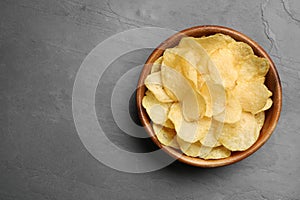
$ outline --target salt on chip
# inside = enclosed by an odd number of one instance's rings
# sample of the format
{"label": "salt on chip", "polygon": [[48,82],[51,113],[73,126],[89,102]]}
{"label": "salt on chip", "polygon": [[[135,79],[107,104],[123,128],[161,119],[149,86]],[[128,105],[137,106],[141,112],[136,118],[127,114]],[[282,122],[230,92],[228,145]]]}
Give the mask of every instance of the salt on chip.
{"label": "salt on chip", "polygon": [[161,70],[160,69],[162,63],[163,57],[162,56],[158,58],[153,64],[151,69],[151,73],[157,72]]}
{"label": "salt on chip", "polygon": [[243,151],[247,149],[253,145],[257,140],[259,135],[258,126],[255,118],[253,114],[245,112],[243,112],[241,116],[241,120],[238,122],[234,124],[224,124],[223,131],[221,135],[219,136],[219,140],[223,146],[232,151]]}
{"label": "salt on chip", "polygon": [[242,108],[239,101],[230,91],[226,91],[226,97],[225,110],[221,113],[219,114],[214,116],[214,119],[221,122],[228,123],[234,123],[240,120],[241,115],[242,111]]}
{"label": "salt on chip", "polygon": [[162,65],[161,70],[162,80],[163,86],[171,91],[176,97],[180,103],[182,107],[182,112],[185,119],[185,120],[189,121],[193,121],[197,120],[203,116],[205,112],[206,107],[204,98],[199,94],[195,92],[193,88],[185,78],[179,73],[175,70],[167,66]]}
{"label": "salt on chip", "polygon": [[252,113],[256,113],[262,109],[266,104],[267,100],[272,94],[265,85],[259,82],[253,81],[249,82],[238,82],[237,86],[234,88],[233,93],[238,99],[244,111],[247,111]]}
{"label": "salt on chip", "polygon": [[183,116],[181,108],[179,103],[174,103],[171,107],[169,112],[168,117],[173,123],[178,137],[187,142],[193,143],[204,137],[210,128],[211,120],[210,118],[204,117],[196,121],[190,122],[186,121]]}
{"label": "salt on chip", "polygon": [[168,146],[179,149],[179,146],[176,139],[176,133],[174,129],[167,128],[157,124],[153,124],[153,129],[159,142],[163,144],[164,145]]}
{"label": "salt on chip", "polygon": [[216,147],[211,150],[209,154],[205,157],[203,158],[206,159],[220,159],[229,157],[231,155],[231,151],[226,148],[223,146],[218,146],[220,147]]}
{"label": "salt on chip", "polygon": [[160,72],[155,72],[147,76],[146,80],[145,78],[145,83],[146,87],[150,90],[159,101],[162,102],[167,103],[175,101],[168,96],[163,88],[161,78],[161,72],[159,71]]}
{"label": "salt on chip", "polygon": [[157,100],[153,94],[149,91],[147,91],[146,94],[147,95],[143,97],[142,102],[143,107],[145,108],[150,118],[154,123],[159,124],[164,124],[167,120],[168,119],[167,117],[171,103],[163,103]]}

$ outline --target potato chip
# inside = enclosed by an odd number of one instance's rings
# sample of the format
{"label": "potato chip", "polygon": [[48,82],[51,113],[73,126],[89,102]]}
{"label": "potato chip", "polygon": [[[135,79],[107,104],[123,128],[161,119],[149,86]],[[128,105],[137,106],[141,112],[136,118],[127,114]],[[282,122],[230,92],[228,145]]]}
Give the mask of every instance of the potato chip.
{"label": "potato chip", "polygon": [[179,146],[176,139],[176,133],[174,129],[167,128],[157,124],[153,124],[153,129],[160,143],[162,143],[164,145],[168,146],[179,149]]}
{"label": "potato chip", "polygon": [[220,159],[229,157],[231,155],[231,151],[224,147],[224,146],[221,146],[213,148],[209,154],[205,157],[203,158],[206,159]]}
{"label": "potato chip", "polygon": [[164,88],[165,91],[168,96],[175,102],[177,102],[178,101],[176,96],[167,88]]}
{"label": "potato chip", "polygon": [[229,91],[226,92],[226,97],[225,110],[221,113],[219,114],[214,116],[214,119],[221,122],[228,123],[234,123],[240,120],[241,115],[242,111],[242,108],[238,99],[234,96],[233,97],[232,93]]}
{"label": "potato chip", "polygon": [[201,148],[202,144],[201,146],[200,142],[190,143],[183,140],[179,137],[177,137],[177,141],[179,145],[181,151],[188,156],[194,157],[198,157],[200,153]]}
{"label": "potato chip", "polygon": [[190,143],[183,140],[179,137],[177,135],[177,142],[179,146],[181,151],[188,156],[195,157],[205,158],[206,157],[209,155],[213,148],[209,147],[207,147],[203,145],[198,141],[194,143]]}
{"label": "potato chip", "polygon": [[155,72],[147,76],[147,77],[145,80],[145,84],[146,86],[154,95],[160,102],[168,103],[169,102],[173,102],[173,99],[172,99],[168,96],[163,88],[161,80],[161,72],[159,71],[160,72]]}
{"label": "potato chip", "polygon": [[216,147],[221,145],[221,144],[218,140],[219,137],[222,132],[224,124],[221,122],[215,121],[217,120],[212,120],[209,128],[202,138],[200,138],[200,143],[205,146],[210,147]]}
{"label": "potato chip", "polygon": [[255,118],[253,114],[245,112],[243,112],[241,116],[241,120],[238,122],[234,124],[224,124],[223,131],[221,135],[219,136],[219,140],[223,146],[232,151],[243,151],[247,149],[253,145],[256,141],[257,140],[259,135],[258,126]]}
{"label": "potato chip", "polygon": [[173,123],[170,119],[168,119],[165,121],[166,122],[162,124],[164,127],[172,129],[175,129],[175,127]]}
{"label": "potato chip", "polygon": [[200,93],[203,97],[205,101],[206,107],[206,109],[205,116],[210,117],[214,115],[216,115],[223,112],[225,110],[226,100],[226,96],[225,89],[222,85],[216,84],[211,81],[206,81],[203,85],[200,91]]}
{"label": "potato chip", "polygon": [[271,98],[272,94],[264,84],[266,75],[270,66],[267,59],[256,56],[251,46],[243,42],[238,42],[229,36],[222,34],[217,34],[201,38],[183,37],[175,48],[166,49],[161,57],[154,62],[151,69],[151,73],[145,80],[145,84],[148,89],[142,103],[153,123],[153,129],[160,143],[166,146],[180,148],[182,152],[188,156],[206,159],[222,159],[230,156],[232,151],[244,151],[253,145],[258,138],[265,121],[265,112],[274,104]]}
{"label": "potato chip", "polygon": [[182,139],[187,142],[193,143],[204,137],[205,135],[208,131],[210,127],[211,121],[211,119],[206,117],[202,118],[197,121],[189,122],[184,119],[181,108],[179,103],[174,103],[171,107],[169,112],[168,117],[173,123],[178,136]]}
{"label": "potato chip", "polygon": [[187,67],[189,68],[183,69],[183,74],[187,79],[191,81],[194,87],[197,87],[198,81],[198,74],[197,69],[196,69],[192,67]]}
{"label": "potato chip", "polygon": [[162,63],[163,57],[162,56],[158,58],[153,64],[151,69],[151,73],[157,72],[161,70],[160,69]]}
{"label": "potato chip", "polygon": [[261,77],[264,77],[267,73],[269,69],[269,64],[267,59],[265,58],[258,57],[255,55],[250,55],[240,64],[239,69],[239,80],[245,81],[249,81],[249,80]]}
{"label": "potato chip", "polygon": [[216,68],[210,68],[210,76],[211,74],[213,80],[221,78],[225,88],[233,88],[238,77],[238,72],[234,64],[234,57],[232,53],[229,49],[225,48],[221,48],[217,50],[216,50],[212,53],[210,58],[215,65]]}
{"label": "potato chip", "polygon": [[200,149],[199,156],[200,158],[204,158],[208,156],[213,149],[213,147],[209,147],[202,145]]}
{"label": "potato chip", "polygon": [[[177,70],[184,74],[187,69],[183,69],[177,66],[186,66],[179,63],[181,62],[174,60],[175,55],[171,60],[172,56],[167,56],[170,54],[175,54],[182,58],[187,63],[194,68],[202,75],[202,79],[205,81],[212,79],[215,83],[223,85],[222,77],[219,69],[212,60],[205,49],[197,42],[191,37],[184,37],[180,42],[178,46],[174,48],[166,50],[164,54],[164,60],[165,64]],[[232,53],[228,49],[228,51],[223,53],[225,58],[228,54]],[[230,59],[228,59],[229,64],[230,63]],[[166,62],[165,60],[166,57]]]}
{"label": "potato chip", "polygon": [[182,38],[179,44],[177,49],[183,49],[183,50],[175,52],[173,53],[175,53],[189,62],[193,67],[197,69],[198,72],[202,75],[209,74],[209,68],[214,67],[214,64],[209,56],[207,52],[201,45],[201,44],[191,37],[185,37],[183,38]]}
{"label": "potato chip", "polygon": [[146,94],[147,95],[143,97],[142,104],[143,106],[146,110],[150,118],[154,123],[159,124],[163,124],[167,121],[167,117],[171,104],[169,103],[163,103],[157,100],[153,94],[149,91],[147,91]]}
{"label": "potato chip", "polygon": [[205,80],[209,80],[208,75],[201,75],[199,72],[197,75],[197,88],[196,86],[197,91],[200,91],[204,84],[205,84]]}
{"label": "potato chip", "polygon": [[229,36],[222,34],[219,33],[217,34],[205,37],[197,38],[194,39],[206,50],[209,55],[215,51],[216,50],[222,48],[228,44],[234,42],[234,40]]}
{"label": "potato chip", "polygon": [[254,115],[254,116],[258,125],[258,130],[260,131],[262,128],[264,124],[265,119],[265,115],[264,111],[261,112]]}
{"label": "potato chip", "polygon": [[188,51],[188,49],[178,48],[172,48],[174,49],[167,50],[165,51],[163,65],[170,67],[174,69],[178,72],[182,74],[194,87],[196,87],[198,82],[197,79],[197,73],[198,75],[197,69],[193,66],[191,62],[187,61],[188,57],[192,57],[191,58],[195,56],[193,52],[192,51]]}
{"label": "potato chip", "polygon": [[272,106],[273,102],[271,98],[268,98],[264,107],[260,110],[255,113],[256,114],[261,112],[267,110]]}
{"label": "potato chip", "polygon": [[255,80],[252,81],[256,81],[256,82],[264,84],[265,80],[265,77],[256,77]]}
{"label": "potato chip", "polygon": [[262,109],[266,104],[267,100],[272,94],[264,84],[254,81],[250,81],[252,82],[239,82],[233,91],[233,95],[235,95],[238,99],[244,111],[247,111],[252,113],[256,113]]}
{"label": "potato chip", "polygon": [[206,107],[205,102],[203,98],[200,94],[196,93],[193,88],[182,75],[173,69],[167,66],[162,65],[161,69],[162,77],[162,82],[164,87],[169,89],[177,98],[178,100],[181,104],[184,118],[188,121],[193,121],[197,120],[203,116],[205,112]]}
{"label": "potato chip", "polygon": [[236,64],[238,64],[243,61],[244,61],[244,59],[251,55],[254,55],[253,49],[247,44],[243,42],[233,42],[229,44],[227,46],[232,53],[235,58]]}
{"label": "potato chip", "polygon": [[[221,46],[215,46],[208,44],[216,40],[223,41],[218,44],[227,44],[235,40],[228,38],[231,38],[222,34],[217,34],[206,38],[200,38],[194,39],[196,38],[188,37],[182,38],[178,46],[178,47],[185,48],[189,50],[188,52],[194,51],[196,53],[193,55],[187,56],[181,53],[180,55],[190,62],[198,71],[201,75],[205,75],[209,74],[211,79],[216,83],[222,85],[224,81],[225,87],[233,87],[235,80],[231,81],[231,78],[236,79],[237,75],[237,71],[233,70],[233,57],[230,55],[232,54],[230,50],[224,48],[220,50]],[[214,59],[214,56],[209,54],[217,54],[222,56],[223,58],[219,57],[219,59]],[[200,45],[202,40],[202,42],[204,46]],[[220,52],[214,53],[219,50]],[[208,40],[205,42],[203,41]]]}

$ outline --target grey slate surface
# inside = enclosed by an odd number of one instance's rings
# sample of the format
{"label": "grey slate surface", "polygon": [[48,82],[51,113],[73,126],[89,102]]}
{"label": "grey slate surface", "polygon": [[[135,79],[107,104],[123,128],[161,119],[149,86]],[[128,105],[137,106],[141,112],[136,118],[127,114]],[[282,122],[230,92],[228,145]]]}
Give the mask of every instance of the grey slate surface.
{"label": "grey slate surface", "polygon": [[[52,0],[0,0],[0,100],[1,104],[0,121],[0,199],[42,199],[209,199],[214,200],[225,199],[229,200],[248,199],[300,199],[300,153],[299,149],[300,111],[300,3],[296,0],[255,0],[251,1],[241,0],[216,0],[212,1],[196,0],[154,0],[150,1],[142,0]],[[117,171],[100,163],[89,154],[78,138],[73,120],[71,99],[73,85],[76,73],[84,58],[96,45],[110,36],[128,29],[148,26],[163,27],[176,30],[202,24],[215,24],[231,27],[246,34],[263,46],[273,59],[278,69],[283,89],[283,109],[279,123],[272,137],[260,150],[248,158],[234,165],[213,169],[204,169],[192,167],[176,162],[158,171],[141,174],[131,174]],[[121,148],[136,152],[156,149],[149,140],[135,139],[122,135],[122,131],[118,130],[111,118],[109,108],[103,105],[104,93],[109,94],[115,79],[120,76],[118,66],[127,71],[131,65],[143,64],[152,50],[147,49],[130,53],[112,64],[107,72],[107,78],[102,80],[106,87],[98,87],[96,103],[99,120],[107,130],[109,138]],[[141,143],[148,148],[143,149]]]}

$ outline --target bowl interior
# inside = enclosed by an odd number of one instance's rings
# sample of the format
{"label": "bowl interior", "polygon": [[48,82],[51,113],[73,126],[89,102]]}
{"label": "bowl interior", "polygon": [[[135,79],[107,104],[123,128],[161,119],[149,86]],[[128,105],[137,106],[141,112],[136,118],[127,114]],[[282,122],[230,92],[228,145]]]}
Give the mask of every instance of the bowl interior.
{"label": "bowl interior", "polygon": [[[170,155],[176,158],[180,161],[188,164],[200,167],[216,167],[231,164],[246,158],[257,150],[268,140],[275,128],[279,118],[281,109],[282,99],[280,79],[279,78],[278,73],[273,62],[267,53],[254,41],[243,34],[230,28],[218,26],[197,26],[179,32],[166,40],[152,52],[145,64],[140,76],[137,92],[137,106],[140,119],[147,132],[155,144],[157,145]],[[153,62],[162,55],[165,49],[176,46],[182,38],[187,36],[198,37],[206,36],[215,34],[218,33],[222,33],[230,36],[236,40],[244,42],[250,45],[257,56],[267,58],[270,64],[270,69],[266,76],[265,84],[273,94],[272,98],[273,102],[273,106],[265,112],[265,122],[258,139],[255,144],[245,151],[237,152],[232,152],[231,156],[227,158],[215,160],[207,160],[186,156],[174,149],[163,145],[157,140],[151,125],[150,120],[145,110],[142,106],[142,99],[145,93],[146,89],[145,85],[143,84],[145,79],[150,72]]]}

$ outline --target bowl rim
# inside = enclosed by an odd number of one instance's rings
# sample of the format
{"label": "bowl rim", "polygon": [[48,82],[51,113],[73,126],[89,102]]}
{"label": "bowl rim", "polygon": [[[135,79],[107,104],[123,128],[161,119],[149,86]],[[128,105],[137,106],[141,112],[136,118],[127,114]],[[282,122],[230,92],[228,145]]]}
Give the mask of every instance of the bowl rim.
{"label": "bowl rim", "polygon": [[[198,167],[209,168],[230,165],[246,158],[258,150],[262,146],[263,146],[270,137],[274,131],[278,122],[280,116],[282,105],[282,90],[279,75],[274,63],[268,54],[260,45],[250,38],[242,33],[233,29],[227,27],[215,25],[204,25],[200,26],[196,26],[179,31],[162,42],[150,55],[144,65],[139,78],[136,94],[136,100],[139,118],[146,131],[156,145],[168,154],[181,162]],[[199,158],[195,158],[187,156],[170,147],[161,144],[158,140],[154,132],[148,115],[142,104],[142,99],[146,91],[146,88],[144,84],[144,80],[150,72],[153,62],[160,56],[161,56],[166,48],[175,47],[182,37],[189,36],[198,37],[212,35],[217,33],[222,33],[230,36],[236,40],[244,42],[250,45],[257,56],[264,57],[270,62],[270,69],[268,73],[272,72],[274,75],[273,79],[275,83],[273,90],[273,102],[272,110],[273,108],[271,123],[268,128],[265,128],[265,124],[261,131],[264,131],[263,137],[261,133],[259,138],[251,147],[244,151],[238,152],[233,152],[231,156],[223,159],[210,160],[206,160]]]}

